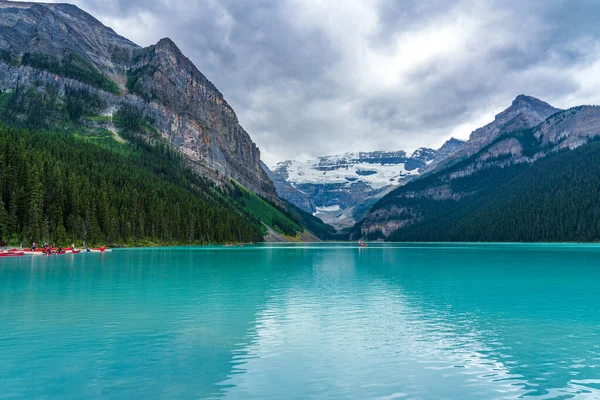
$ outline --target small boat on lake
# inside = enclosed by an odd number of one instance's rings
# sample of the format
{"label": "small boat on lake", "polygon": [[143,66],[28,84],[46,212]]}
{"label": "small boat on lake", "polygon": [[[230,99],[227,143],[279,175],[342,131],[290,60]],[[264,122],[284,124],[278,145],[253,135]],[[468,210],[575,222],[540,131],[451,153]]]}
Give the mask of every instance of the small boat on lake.
{"label": "small boat on lake", "polygon": [[112,249],[107,249],[106,246],[101,246],[103,247],[92,248],[88,249],[88,252],[110,252],[111,250]]}

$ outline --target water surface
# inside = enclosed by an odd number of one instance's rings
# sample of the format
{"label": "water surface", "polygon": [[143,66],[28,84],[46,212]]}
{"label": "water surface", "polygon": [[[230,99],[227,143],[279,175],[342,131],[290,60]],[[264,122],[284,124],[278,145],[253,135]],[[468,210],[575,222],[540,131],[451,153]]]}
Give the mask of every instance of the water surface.
{"label": "water surface", "polygon": [[369,399],[417,398],[421,399],[544,398],[600,398],[600,247],[592,245],[440,244],[380,244],[361,249],[349,244],[265,245],[239,248],[173,248],[117,250],[111,253],[0,259],[0,399],[188,399],[211,398],[252,399]]}

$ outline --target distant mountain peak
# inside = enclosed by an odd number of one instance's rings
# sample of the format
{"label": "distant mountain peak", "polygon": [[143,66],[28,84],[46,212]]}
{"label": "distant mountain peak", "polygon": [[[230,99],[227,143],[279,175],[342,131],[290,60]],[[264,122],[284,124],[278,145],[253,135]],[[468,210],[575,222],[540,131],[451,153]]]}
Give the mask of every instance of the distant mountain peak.
{"label": "distant mountain peak", "polygon": [[512,102],[510,106],[503,111],[496,115],[494,121],[484,126],[473,131],[468,140],[438,166],[444,168],[475,153],[501,135],[513,131],[531,128],[537,125],[550,116],[562,110],[560,110],[537,98],[523,94],[519,94]]}
{"label": "distant mountain peak", "polygon": [[520,94],[513,100],[512,104],[524,103],[533,104],[540,104],[549,105],[549,104],[535,97],[523,94]]}
{"label": "distant mountain peak", "polygon": [[537,109],[554,110],[558,111],[558,109],[543,101],[539,99],[534,97],[521,94],[516,97],[511,104],[511,108],[514,107],[520,108],[524,107],[528,108]]}
{"label": "distant mountain peak", "polygon": [[435,151],[435,149],[424,147],[422,147],[417,149],[412,153],[411,158],[420,158],[422,157],[427,159],[428,160],[433,158]]}
{"label": "distant mountain peak", "polygon": [[465,143],[465,141],[452,137],[444,143],[440,149],[446,146],[454,146],[459,145],[459,146]]}
{"label": "distant mountain peak", "polygon": [[538,118],[542,120],[548,116],[560,110],[537,98],[521,94],[516,97],[508,108],[495,116],[495,121],[502,121],[511,119],[518,115],[524,113]]}
{"label": "distant mountain peak", "polygon": [[514,98],[513,103],[521,101],[529,101],[533,102],[540,101],[538,98],[531,96],[523,94],[519,94],[521,95],[517,95],[515,99]]}
{"label": "distant mountain peak", "polygon": [[155,46],[158,47],[163,47],[172,49],[178,51],[180,51],[178,47],[172,39],[168,37],[166,37],[161,39],[157,42]]}

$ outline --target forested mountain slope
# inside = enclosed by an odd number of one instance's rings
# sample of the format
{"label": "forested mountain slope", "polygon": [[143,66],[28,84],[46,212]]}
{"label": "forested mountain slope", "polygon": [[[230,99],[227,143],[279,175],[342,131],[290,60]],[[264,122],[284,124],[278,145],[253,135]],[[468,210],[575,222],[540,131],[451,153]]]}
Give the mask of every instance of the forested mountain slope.
{"label": "forested mountain slope", "polygon": [[464,181],[455,182],[456,185],[479,185],[482,181],[503,180],[498,186],[490,186],[474,195],[457,201],[447,200],[423,205],[427,210],[423,219],[416,223],[391,234],[387,239],[397,241],[506,241],[591,242],[600,240],[600,142],[596,141],[573,150],[564,150],[540,160],[528,168],[524,164],[481,172]]}
{"label": "forested mountain slope", "polygon": [[241,127],[233,110],[219,91],[169,39],[163,39],[155,45],[143,48],[120,36],[74,5],[0,1],[0,89],[37,88],[53,85],[61,94],[70,89],[85,89],[102,97],[104,107],[100,114],[111,115],[122,107],[135,108],[145,118],[151,120],[155,132],[185,157],[191,167],[204,177],[219,184],[232,178],[256,193],[273,201],[278,201],[274,186],[260,166],[260,152],[246,131]]}
{"label": "forested mountain slope", "polygon": [[254,242],[274,233],[285,240],[297,240],[299,236],[317,239],[306,231],[296,210],[288,210],[277,196],[273,184],[260,166],[260,152],[238,122],[235,114],[222,95],[167,38],[144,50],[103,25],[93,17],[72,5],[27,3],[0,1],[0,135],[2,160],[0,166],[0,239],[14,244],[38,241],[106,243],[115,245],[238,242]]}
{"label": "forested mountain slope", "polygon": [[[589,205],[600,200],[598,191],[591,183],[594,178],[597,147],[596,141],[600,133],[600,107],[582,106],[555,113],[533,128],[491,133],[493,137],[475,153],[459,161],[452,161],[389,194],[373,206],[366,218],[355,228],[354,237],[385,238],[392,240],[501,240],[505,241],[584,240],[598,240],[597,233],[582,219],[594,217],[595,210]],[[562,212],[555,208],[562,204]],[[531,102],[535,107],[539,102]]]}
{"label": "forested mountain slope", "polygon": [[97,114],[104,107],[102,97],[85,89],[67,89],[63,95],[54,85],[41,88],[18,89],[0,94],[0,119],[4,124],[0,130],[0,185],[2,189],[0,199],[0,226],[0,239],[15,244],[37,240],[106,243],[119,245],[212,243],[233,241],[256,242],[272,231],[292,241],[300,234],[310,238],[297,212],[247,190],[233,180],[219,185],[202,177],[189,166],[189,160],[158,135],[150,121],[134,107],[121,107],[112,117]]}
{"label": "forested mountain slope", "polygon": [[[459,149],[439,163],[439,167],[446,167],[456,162],[463,160],[476,153],[496,139],[506,133],[513,131],[531,128],[536,126],[545,120],[545,119],[561,110],[550,105],[534,97],[523,95],[519,95],[514,99],[509,107],[497,115],[493,121],[486,125],[473,131],[470,136],[468,141]],[[434,170],[437,165],[432,165],[426,172]]]}
{"label": "forested mountain slope", "polygon": [[63,244],[72,242],[92,244],[106,243],[116,245],[216,243],[231,241],[252,242],[262,240],[261,222],[245,214],[231,201],[227,200],[228,195],[213,184],[198,177],[180,165],[179,155],[161,146],[150,148],[140,141],[137,145],[117,143],[109,131],[84,134],[74,130],[68,133],[56,131],[39,132],[2,126],[0,130],[0,239],[15,245],[37,241],[50,241]]}

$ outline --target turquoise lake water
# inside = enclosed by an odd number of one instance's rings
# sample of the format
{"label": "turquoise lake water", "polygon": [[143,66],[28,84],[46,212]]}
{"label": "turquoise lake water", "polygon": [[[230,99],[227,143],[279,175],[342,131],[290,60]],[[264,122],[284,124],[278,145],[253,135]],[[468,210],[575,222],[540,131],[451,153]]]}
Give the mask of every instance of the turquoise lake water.
{"label": "turquoise lake water", "polygon": [[262,245],[239,248],[177,248],[116,250],[111,253],[0,259],[0,399],[188,399],[211,398],[252,399],[418,399],[575,398],[600,398],[600,247],[591,245],[425,244],[376,244],[362,249],[346,244]]}

